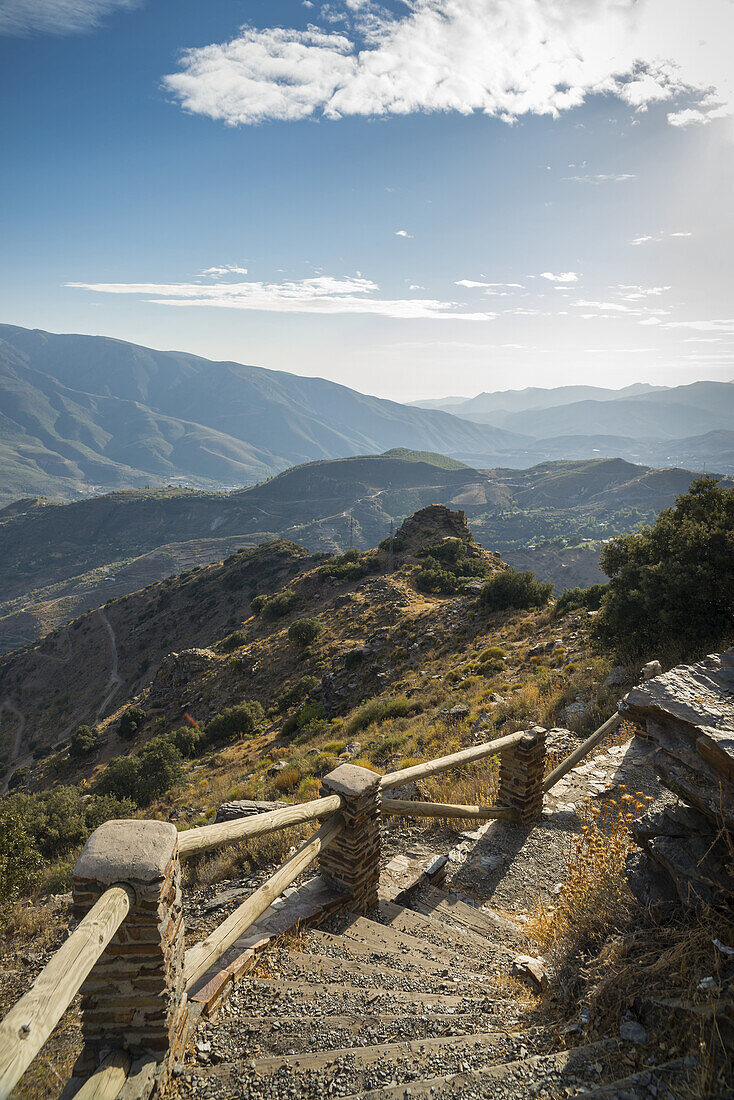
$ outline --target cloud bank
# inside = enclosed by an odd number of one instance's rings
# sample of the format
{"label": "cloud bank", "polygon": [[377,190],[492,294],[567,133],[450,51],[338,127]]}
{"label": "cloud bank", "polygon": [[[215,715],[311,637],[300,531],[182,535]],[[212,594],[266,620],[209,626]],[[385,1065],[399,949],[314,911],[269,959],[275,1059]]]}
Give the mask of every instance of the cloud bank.
{"label": "cloud bank", "polygon": [[153,303],[172,306],[203,306],[244,310],[286,313],[335,314],[371,314],[400,319],[434,319],[464,321],[483,321],[495,319],[496,314],[488,312],[463,312],[457,303],[422,298],[406,299],[383,299],[374,296],[379,289],[376,283],[361,277],[344,277],[319,276],[309,279],[269,283],[258,281],[217,282],[212,284],[190,283],[157,284],[153,283],[89,283],[71,282],[64,285],[105,294],[133,294]]}
{"label": "cloud bank", "polygon": [[163,78],[166,88],[185,110],[237,126],[265,121],[454,111],[466,114],[478,111],[509,121],[528,114],[557,116],[595,94],[614,95],[639,112],[658,102],[670,103],[669,121],[676,126],[699,125],[732,112],[734,85],[727,45],[734,37],[734,4],[726,0],[630,0],[406,0],[407,15],[396,16],[371,0],[341,0],[322,9],[323,26],[310,25],[305,29],[244,26],[232,40],[185,51],[178,71]]}
{"label": "cloud bank", "polygon": [[130,9],[137,6],[142,0],[0,0],[0,35],[22,36],[35,33],[70,34],[88,31],[98,25],[104,16],[117,9]]}

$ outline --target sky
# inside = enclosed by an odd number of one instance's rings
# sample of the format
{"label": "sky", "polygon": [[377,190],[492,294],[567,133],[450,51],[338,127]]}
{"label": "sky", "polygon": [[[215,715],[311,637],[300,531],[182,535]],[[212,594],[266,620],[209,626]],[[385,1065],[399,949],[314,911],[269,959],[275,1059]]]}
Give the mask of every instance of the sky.
{"label": "sky", "polygon": [[58,332],[90,333],[331,379],[365,392],[402,401],[531,386],[661,384],[734,379],[734,218],[731,199],[734,162],[734,0],[305,0],[0,0],[0,321]]}

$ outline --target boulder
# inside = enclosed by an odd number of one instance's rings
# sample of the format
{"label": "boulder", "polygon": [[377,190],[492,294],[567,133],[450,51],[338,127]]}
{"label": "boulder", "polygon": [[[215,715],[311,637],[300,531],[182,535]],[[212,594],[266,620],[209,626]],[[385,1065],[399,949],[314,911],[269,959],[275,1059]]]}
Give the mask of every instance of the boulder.
{"label": "boulder", "polygon": [[215,823],[220,823],[248,817],[267,812],[283,807],[286,803],[277,801],[236,800],[222,804],[216,813]]}

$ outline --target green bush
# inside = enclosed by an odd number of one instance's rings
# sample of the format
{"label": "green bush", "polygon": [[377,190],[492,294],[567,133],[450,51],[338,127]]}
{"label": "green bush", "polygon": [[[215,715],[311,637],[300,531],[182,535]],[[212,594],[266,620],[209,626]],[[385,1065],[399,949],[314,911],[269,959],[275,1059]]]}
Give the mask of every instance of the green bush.
{"label": "green bush", "polygon": [[269,599],[264,593],[256,596],[251,600],[250,605],[253,614],[259,614],[262,610]]}
{"label": "green bush", "polygon": [[96,745],[96,736],[93,730],[87,725],[80,725],[75,732],[71,735],[70,744],[70,755],[75,760],[81,760],[92,753]]}
{"label": "green bush", "polygon": [[492,576],[482,588],[481,601],[486,608],[491,611],[510,609],[524,609],[544,606],[550,598],[553,590],[553,584],[549,582],[542,582],[531,572],[519,572],[509,569]]}
{"label": "green bush", "polygon": [[139,774],[134,798],[140,806],[145,806],[168,791],[180,780],[183,770],[181,754],[169,736],[161,735],[148,742],[141,751],[139,759]]}
{"label": "green bush", "polygon": [[218,714],[207,723],[204,730],[206,740],[209,745],[215,745],[236,736],[241,737],[252,736],[261,724],[264,718],[264,711],[260,703],[256,701],[249,701],[226,709]]}
{"label": "green bush", "polygon": [[132,740],[146,719],[145,711],[141,708],[136,706],[132,706],[123,714],[118,724],[118,735],[125,740]]}
{"label": "green bush", "polygon": [[306,676],[280,694],[276,700],[276,707],[281,714],[292,706],[301,701],[315,688],[318,682],[317,678],[313,676]]}
{"label": "green bush", "polygon": [[137,791],[140,774],[140,762],[138,757],[130,755],[131,756],[119,756],[110,761],[98,780],[96,789],[99,795],[110,795],[116,798],[131,800],[137,802]]}
{"label": "green bush", "polygon": [[403,717],[416,712],[419,708],[417,704],[412,702],[403,695],[390,698],[377,698],[369,700],[360,706],[353,714],[346,726],[347,735],[351,736],[377,722],[392,718]]}
{"label": "green bush", "polygon": [[368,553],[363,553],[354,548],[344,554],[333,558],[330,562],[320,567],[318,571],[319,575],[345,581],[352,581],[361,579],[369,575],[380,571],[380,562],[376,555]]}
{"label": "green bush", "polygon": [[292,611],[297,601],[296,593],[291,590],[287,589],[267,599],[262,608],[262,614],[265,619],[273,620],[284,617]]}
{"label": "green bush", "polygon": [[14,799],[7,798],[0,801],[0,911],[4,905],[13,901],[32,886],[42,865],[42,859],[22,813]]}
{"label": "green bush", "polygon": [[317,620],[313,618],[302,618],[294,621],[288,628],[288,635],[291,641],[303,649],[316,640],[323,630],[322,624]]}
{"label": "green bush", "polygon": [[621,660],[658,658],[672,662],[698,657],[713,648],[723,647],[734,639],[734,489],[721,488],[714,477],[699,477],[692,482],[688,492],[677,497],[674,507],[662,511],[653,525],[636,533],[615,539],[603,547],[600,564],[610,579],[591,633],[598,645],[613,650]]}
{"label": "green bush", "polygon": [[416,586],[419,591],[435,594],[451,595],[462,591],[468,581],[486,576],[490,565],[480,557],[475,557],[467,552],[467,546],[459,538],[449,538],[440,543],[429,545],[420,552],[420,556],[423,560],[416,578]]}
{"label": "green bush", "polygon": [[197,755],[205,746],[205,738],[203,732],[199,729],[189,726],[181,726],[175,730],[169,735],[173,743],[183,758],[191,758]]}
{"label": "green bush", "polygon": [[299,709],[284,722],[281,732],[285,735],[292,733],[297,729],[301,730],[315,721],[323,719],[323,708],[320,702],[314,701],[307,701],[300,706]]}
{"label": "green bush", "polygon": [[224,652],[230,652],[243,646],[247,643],[247,633],[243,630],[236,630],[220,641],[219,648]]}
{"label": "green bush", "polygon": [[584,609],[589,610],[598,610],[604,595],[607,590],[607,585],[599,583],[587,588],[574,587],[566,589],[559,597],[556,603],[555,612],[559,616],[574,610]]}

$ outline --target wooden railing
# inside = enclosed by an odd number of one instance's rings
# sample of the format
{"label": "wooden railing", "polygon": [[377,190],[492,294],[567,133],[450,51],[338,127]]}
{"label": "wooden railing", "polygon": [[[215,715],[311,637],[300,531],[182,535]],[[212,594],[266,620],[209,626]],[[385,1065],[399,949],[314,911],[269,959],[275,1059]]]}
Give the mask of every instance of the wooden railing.
{"label": "wooden railing", "polygon": [[132,901],[130,888],[123,885],[107,889],[42,971],[29,990],[8,1013],[0,1024],[0,1099],[5,1100],[52,1032],[78,992],[83,982],[103,953],[127,915]]}
{"label": "wooden railing", "polygon": [[[132,1052],[141,1048],[160,1064],[180,1056],[185,1039],[186,993],[317,858],[323,878],[345,895],[344,904],[363,912],[378,899],[380,815],[530,822],[539,818],[544,794],[615,727],[620,719],[616,714],[544,779],[545,731],[539,728],[517,733],[381,776],[352,765],[342,765],[323,779],[322,798],[243,819],[177,833],[174,827],[161,822],[107,822],[89,839],[75,869],[74,892],[75,908],[87,913],[25,994],[0,1024],[0,1100],[6,1099],[81,988],[85,998],[82,1011],[86,1042],[99,1065],[76,1097],[114,1100],[129,1069],[131,1055],[120,1048],[124,1040]],[[184,953],[180,887],[180,860],[277,830],[323,820],[318,830],[208,936]],[[498,804],[489,806],[436,803],[381,797],[383,792],[497,755],[501,758]],[[116,998],[142,1007],[129,1013],[135,1024],[114,1022]],[[143,958],[139,985],[134,971],[136,950]],[[139,1029],[133,1036],[122,1034],[133,1025]],[[158,982],[164,993],[150,996]],[[152,1040],[163,1035],[163,1049]],[[95,963],[103,969],[95,982]]]}

